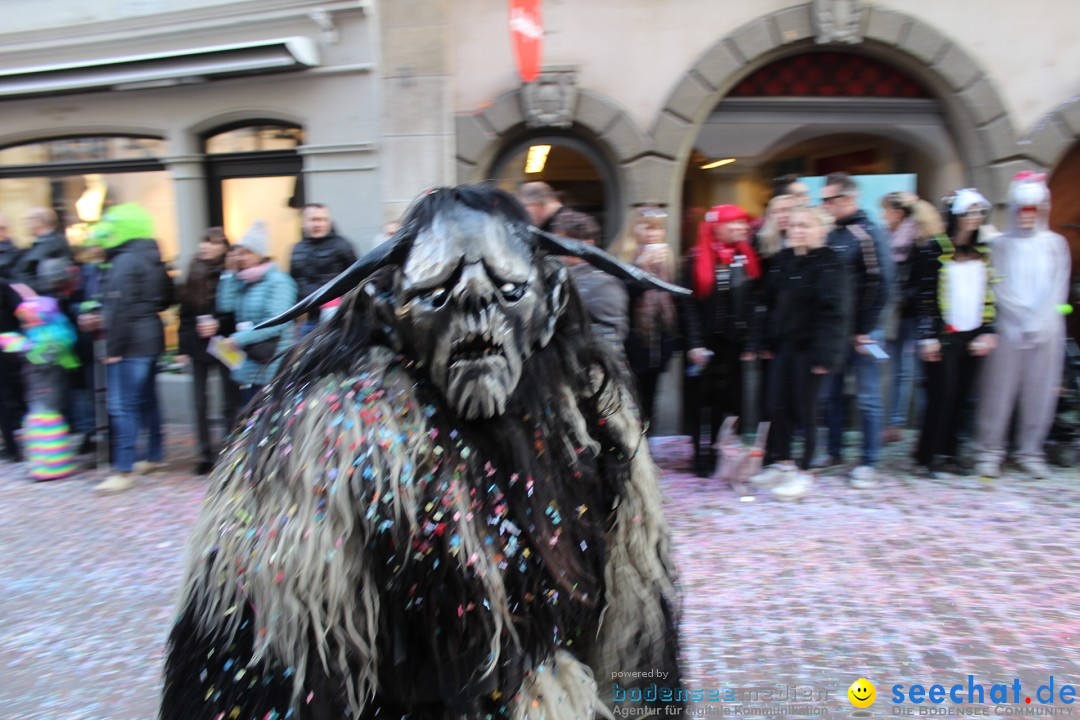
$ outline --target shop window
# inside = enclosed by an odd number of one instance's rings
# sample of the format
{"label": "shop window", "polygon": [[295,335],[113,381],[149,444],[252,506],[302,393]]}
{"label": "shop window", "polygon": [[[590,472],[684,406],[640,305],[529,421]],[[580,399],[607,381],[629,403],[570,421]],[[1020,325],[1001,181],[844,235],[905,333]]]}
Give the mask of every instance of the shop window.
{"label": "shop window", "polygon": [[205,151],[208,154],[239,153],[284,150],[294,150],[303,143],[303,132],[301,128],[294,126],[268,124],[264,125],[249,125],[218,132],[205,140]]}
{"label": "shop window", "polygon": [[[77,256],[90,228],[111,204],[138,203],[151,214],[162,259],[173,262],[179,253],[174,189],[171,176],[160,159],[168,154],[167,142],[160,138],[116,135],[57,138],[0,148],[0,209],[8,218],[12,236],[23,248],[32,244],[33,238],[25,221],[29,210],[40,207],[51,208],[55,211]],[[174,312],[164,313],[167,348],[175,347],[177,323]]]}
{"label": "shop window", "polygon": [[24,247],[32,243],[33,239],[23,219],[31,208],[47,207],[55,210],[73,247],[81,245],[91,224],[99,219],[105,207],[114,204],[132,202],[140,204],[152,214],[163,258],[170,259],[177,255],[176,212],[171,179],[160,158],[167,154],[167,142],[159,137],[117,136],[55,138],[0,148],[0,211],[8,217],[14,239]]}
{"label": "shop window", "polygon": [[15,166],[28,164],[136,160],[163,157],[167,151],[167,142],[161,139],[150,137],[106,137],[80,137],[56,139],[19,145],[0,149],[0,166]]}
{"label": "shop window", "polygon": [[232,125],[216,129],[204,136],[211,224],[224,227],[227,237],[234,241],[239,240],[255,220],[260,219],[266,222],[270,237],[269,252],[281,268],[287,269],[292,247],[301,237],[300,210],[305,201],[301,158],[296,149],[305,142],[303,129],[295,125],[259,119],[241,125]]}

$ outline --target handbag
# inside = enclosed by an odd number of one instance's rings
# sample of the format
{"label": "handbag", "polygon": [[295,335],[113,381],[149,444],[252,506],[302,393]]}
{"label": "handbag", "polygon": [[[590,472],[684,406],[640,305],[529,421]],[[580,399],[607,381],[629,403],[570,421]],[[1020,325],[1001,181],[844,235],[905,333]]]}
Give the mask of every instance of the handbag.
{"label": "handbag", "polygon": [[269,364],[276,358],[280,338],[276,337],[246,346],[243,349],[247,356],[256,362],[263,365]]}

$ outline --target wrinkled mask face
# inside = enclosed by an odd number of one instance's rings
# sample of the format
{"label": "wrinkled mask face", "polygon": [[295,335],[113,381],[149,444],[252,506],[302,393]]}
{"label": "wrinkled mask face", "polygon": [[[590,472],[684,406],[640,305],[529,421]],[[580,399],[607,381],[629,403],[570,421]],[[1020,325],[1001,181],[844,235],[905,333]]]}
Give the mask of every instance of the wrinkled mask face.
{"label": "wrinkled mask face", "polygon": [[427,369],[430,379],[452,408],[466,419],[486,419],[503,413],[520,380],[524,363],[534,348],[550,341],[556,314],[554,297],[561,294],[561,278],[555,281],[555,292],[549,292],[527,245],[501,220],[471,209],[463,208],[441,215],[417,237],[401,272],[396,313],[404,350]]}

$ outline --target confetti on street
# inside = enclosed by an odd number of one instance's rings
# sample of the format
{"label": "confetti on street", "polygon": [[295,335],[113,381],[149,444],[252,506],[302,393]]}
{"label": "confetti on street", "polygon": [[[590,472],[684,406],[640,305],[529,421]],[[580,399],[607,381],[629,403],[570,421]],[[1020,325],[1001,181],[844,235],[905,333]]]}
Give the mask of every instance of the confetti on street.
{"label": "confetti on street", "polygon": [[[879,706],[893,683],[961,681],[970,673],[986,684],[1018,678],[1032,690],[1053,676],[1076,685],[1080,676],[1080,470],[1063,470],[1046,481],[1007,476],[991,484],[970,477],[927,481],[891,471],[903,446],[888,445],[879,489],[851,491],[836,473],[819,478],[807,499],[783,504],[763,494],[746,503],[724,486],[688,475],[689,445],[685,438],[654,439],[654,457],[662,468],[683,594],[684,685],[703,688],[783,684],[833,689],[837,709],[844,708],[846,687],[861,676],[878,685]],[[193,440],[183,428],[169,427],[168,470],[142,479],[134,490],[104,497],[91,491],[103,475],[91,472],[52,483],[30,483],[22,465],[0,464],[0,717],[22,720],[150,720],[156,716],[164,642],[172,620],[188,532],[198,512],[207,481],[190,474],[197,458]]]}

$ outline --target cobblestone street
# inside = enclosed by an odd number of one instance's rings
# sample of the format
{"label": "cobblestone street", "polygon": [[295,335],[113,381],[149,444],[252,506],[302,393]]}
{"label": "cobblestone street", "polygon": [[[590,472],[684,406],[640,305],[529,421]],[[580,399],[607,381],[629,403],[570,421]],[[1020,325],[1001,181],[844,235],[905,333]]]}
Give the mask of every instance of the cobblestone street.
{"label": "cobblestone street", "polygon": [[[696,689],[794,686],[829,692],[830,699],[817,704],[840,717],[851,713],[845,689],[860,676],[877,684],[876,716],[889,716],[891,685],[966,683],[969,674],[986,687],[1018,678],[1029,695],[1053,676],[1058,686],[1080,682],[1080,553],[1076,540],[1080,519],[1080,473],[1073,469],[1045,481],[1006,477],[991,485],[968,477],[936,482],[891,474],[876,490],[852,491],[838,477],[820,477],[810,497],[788,505],[763,497],[742,501],[728,489],[681,472],[690,449],[681,438],[654,440],[654,455],[663,469],[683,591],[684,685]],[[206,481],[188,474],[195,461],[190,437],[170,427],[170,472],[144,479],[133,492],[102,498],[91,491],[100,476],[90,473],[62,482],[30,484],[19,466],[0,466],[0,718],[16,720],[148,720],[155,717],[163,642],[169,626],[188,530],[196,515]],[[891,445],[886,470],[904,448]],[[603,692],[611,679],[598,678]]]}

